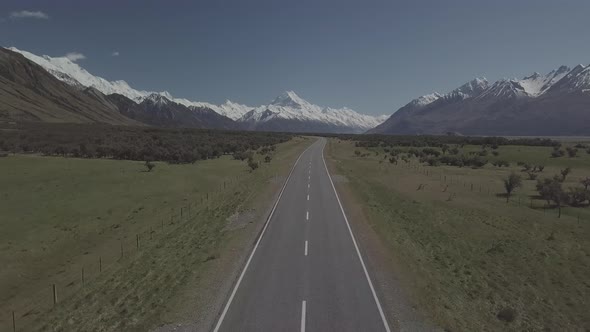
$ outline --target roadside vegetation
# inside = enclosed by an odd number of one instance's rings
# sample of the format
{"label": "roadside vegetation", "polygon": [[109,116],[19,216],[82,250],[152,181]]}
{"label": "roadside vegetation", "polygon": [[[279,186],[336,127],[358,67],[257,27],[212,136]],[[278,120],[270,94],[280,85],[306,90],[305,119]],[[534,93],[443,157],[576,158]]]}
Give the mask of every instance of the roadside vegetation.
{"label": "roadside vegetation", "polygon": [[92,124],[85,125],[81,124],[20,123],[13,125],[4,124],[0,128],[0,153],[30,153],[48,156],[56,156],[94,159],[99,158],[123,160],[154,161],[164,161],[175,164],[194,163],[198,161],[218,158],[224,155],[241,155],[257,151],[271,152],[272,146],[292,139],[293,134],[246,131],[230,131],[195,129],[172,129],[137,127],[128,127]]}
{"label": "roadside vegetation", "polygon": [[[61,331],[68,330],[91,331],[145,331],[162,324],[194,319],[206,302],[202,297],[216,290],[205,280],[223,280],[232,272],[215,265],[221,259],[229,267],[241,256],[227,250],[229,243],[243,241],[235,247],[247,246],[258,226],[265,206],[253,212],[252,206],[271,198],[297,156],[310,143],[310,139],[279,134],[256,134],[231,132],[167,130],[148,131],[144,128],[120,128],[116,130],[88,134],[109,139],[103,143],[125,145],[123,136],[132,133],[134,144],[141,144],[142,139],[173,142],[188,150],[196,142],[213,150],[225,144],[228,148],[215,158],[207,158],[194,164],[177,164],[177,158],[167,163],[141,155],[136,161],[105,157],[85,158],[42,156],[33,149],[23,149],[26,153],[7,153],[0,161],[0,209],[2,216],[0,227],[0,263],[3,267],[0,273],[0,330],[12,330],[13,311],[18,331]],[[78,147],[84,130],[79,126],[71,136],[53,131],[44,134],[62,138],[46,141],[54,146]],[[40,143],[44,135],[3,132],[4,148],[10,139],[20,137],[19,142]],[[247,222],[231,216],[250,215]],[[235,158],[236,153],[246,153],[246,159]],[[220,271],[228,275],[212,275]]]}
{"label": "roadside vegetation", "polygon": [[588,311],[590,263],[590,154],[585,151],[586,142],[563,143],[542,139],[520,139],[452,137],[388,137],[375,135],[334,137],[330,140],[326,153],[334,172],[345,177],[354,195],[364,208],[363,212],[371,226],[390,249],[415,302],[439,326],[450,331],[509,330],[584,330],[590,328],[590,315]]}

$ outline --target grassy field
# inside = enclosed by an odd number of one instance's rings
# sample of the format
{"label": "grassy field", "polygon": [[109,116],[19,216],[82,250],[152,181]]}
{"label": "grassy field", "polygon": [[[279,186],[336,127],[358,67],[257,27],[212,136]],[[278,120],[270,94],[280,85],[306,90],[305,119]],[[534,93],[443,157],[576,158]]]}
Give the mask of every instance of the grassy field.
{"label": "grassy field", "polygon": [[[498,158],[512,162],[509,168],[498,168],[488,164],[482,169],[461,168],[448,166],[431,167],[420,165],[415,158],[408,163],[390,164],[381,148],[356,148],[353,142],[330,139],[327,151],[328,160],[335,172],[347,178],[349,187],[358,201],[362,202],[364,215],[399,264],[403,280],[416,303],[438,326],[452,331],[541,330],[585,330],[590,329],[590,208],[565,207],[562,217],[558,219],[556,209],[544,209],[545,201],[535,199],[535,181],[524,179],[524,187],[517,191],[508,204],[502,194],[504,190],[502,181],[512,170],[526,177],[515,164],[519,161],[545,165],[541,178],[552,176],[565,166],[573,169],[563,188],[574,186],[579,179],[590,175],[590,156],[581,150],[576,158],[549,158],[552,149],[547,147],[500,146]],[[464,152],[480,150],[480,146],[464,146]],[[355,156],[354,150],[369,154],[364,157]]]}
{"label": "grassy field", "polygon": [[[277,185],[277,176],[285,175],[302,149],[310,143],[308,139],[296,138],[278,146],[272,161],[251,172],[246,162],[234,160],[229,156],[185,165],[158,163],[152,172],[148,172],[141,162],[18,155],[0,158],[0,209],[2,213],[0,227],[0,322],[1,330],[12,329],[12,311],[14,311],[18,330],[143,331],[163,323],[162,313],[169,310],[177,291],[187,283],[205,273],[209,262],[218,258],[227,238],[235,235],[228,228],[228,217],[246,206],[261,192]],[[57,289],[57,306],[53,305],[53,284]]]}

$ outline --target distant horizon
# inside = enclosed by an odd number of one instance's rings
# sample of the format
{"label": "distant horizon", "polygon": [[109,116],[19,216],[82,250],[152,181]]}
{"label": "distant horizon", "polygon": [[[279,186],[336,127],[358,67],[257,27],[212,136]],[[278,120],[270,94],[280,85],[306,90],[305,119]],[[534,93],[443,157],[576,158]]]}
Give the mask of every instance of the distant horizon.
{"label": "distant horizon", "polygon": [[117,12],[104,3],[21,1],[8,0],[0,4],[0,27],[3,31],[3,45],[53,57],[66,56],[93,74],[111,81],[123,80],[136,90],[167,91],[175,97],[221,105],[227,100],[254,107],[267,104],[280,93],[291,90],[316,105],[337,108],[347,107],[361,113],[375,116],[390,115],[415,98],[435,92],[444,94],[477,77],[484,77],[491,83],[501,79],[523,78],[537,72],[544,74],[563,65],[573,68],[578,64],[588,65],[584,58],[590,53],[590,23],[585,14],[590,11],[590,2],[577,0],[560,3],[549,1],[497,1],[490,3],[455,0],[442,3],[435,1],[418,1],[412,4],[375,0],[364,2],[327,0],[320,3],[305,0],[297,3],[261,0],[245,3],[231,0],[220,3],[149,3],[129,1],[117,4]]}

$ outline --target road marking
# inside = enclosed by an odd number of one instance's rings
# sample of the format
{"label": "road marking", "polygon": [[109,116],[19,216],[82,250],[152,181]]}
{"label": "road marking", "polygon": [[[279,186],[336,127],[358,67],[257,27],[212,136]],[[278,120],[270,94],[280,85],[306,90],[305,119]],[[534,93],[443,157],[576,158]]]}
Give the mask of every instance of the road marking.
{"label": "road marking", "polygon": [[310,179],[310,175],[308,175],[308,182]]}
{"label": "road marking", "polygon": [[310,188],[310,184],[308,182],[307,186],[308,190]]}
{"label": "road marking", "polygon": [[306,220],[309,220],[309,213],[307,210],[306,215]]}
{"label": "road marking", "polygon": [[324,151],[325,143],[322,149],[322,158],[325,169],[330,181],[332,187],[336,196],[341,211],[344,218],[352,240],[358,256],[365,274],[368,283],[379,312],[386,331],[391,332],[390,328],[386,319],[380,303],[364,262],[350,225],[335,187],[329,171],[326,164],[323,152]]}
{"label": "road marking", "polygon": [[238,289],[244,276],[253,257],[263,237],[271,219],[287,185],[288,184],[292,174],[300,159],[315,143],[314,143],[304,150],[299,156],[291,169],[289,174],[270,213],[260,234],[253,249],[236,283],[215,327],[214,332],[218,332]]}
{"label": "road marking", "polygon": [[309,193],[307,196],[307,201],[309,201]]}
{"label": "road marking", "polygon": [[309,255],[308,254],[308,242],[306,239],[305,244],[305,256]]}
{"label": "road marking", "polygon": [[300,330],[301,332],[305,332],[306,318],[306,300],[302,301],[302,305],[301,320],[301,326]]}

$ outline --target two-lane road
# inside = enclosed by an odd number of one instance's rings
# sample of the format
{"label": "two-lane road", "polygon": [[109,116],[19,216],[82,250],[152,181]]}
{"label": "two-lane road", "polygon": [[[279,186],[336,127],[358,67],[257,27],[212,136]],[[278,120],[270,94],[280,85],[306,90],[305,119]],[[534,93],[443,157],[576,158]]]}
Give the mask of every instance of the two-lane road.
{"label": "two-lane road", "polygon": [[323,150],[327,140],[320,138],[303,153],[295,164],[263,230],[218,320],[214,331],[390,331],[387,322],[336,192],[323,157]]}

